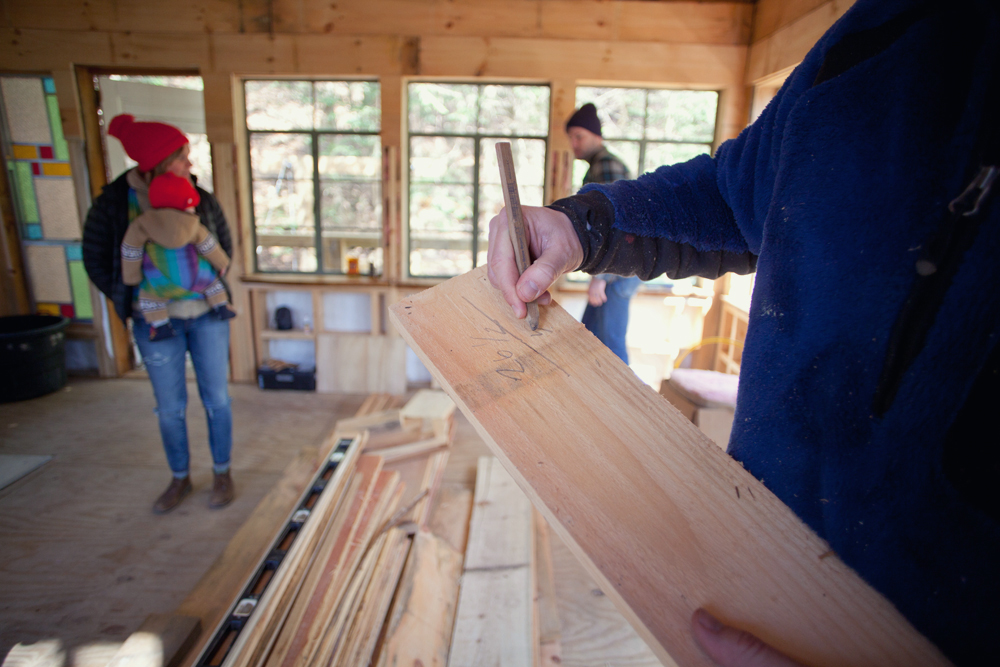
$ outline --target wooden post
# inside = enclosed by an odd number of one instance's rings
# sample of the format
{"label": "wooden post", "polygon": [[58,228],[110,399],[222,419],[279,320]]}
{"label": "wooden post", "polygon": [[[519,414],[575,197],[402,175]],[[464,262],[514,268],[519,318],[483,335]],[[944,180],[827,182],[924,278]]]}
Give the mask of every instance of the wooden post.
{"label": "wooden post", "polygon": [[[89,68],[78,66],[76,70],[77,88],[79,92],[91,194],[92,198],[98,197],[107,182],[107,169],[104,159],[102,139],[97,111],[98,107],[97,93],[94,87],[93,76]],[[116,374],[120,375],[132,369],[132,362],[129,335],[124,324],[118,316],[111,301],[102,295],[108,315],[108,328],[103,334],[110,337]],[[100,309],[95,301],[94,308],[96,318]]]}

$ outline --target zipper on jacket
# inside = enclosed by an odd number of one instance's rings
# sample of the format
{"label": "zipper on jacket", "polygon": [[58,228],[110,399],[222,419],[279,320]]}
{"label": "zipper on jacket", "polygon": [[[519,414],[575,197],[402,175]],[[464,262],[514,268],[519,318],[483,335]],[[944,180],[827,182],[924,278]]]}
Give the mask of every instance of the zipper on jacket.
{"label": "zipper on jacket", "polygon": [[994,50],[986,66],[991,68],[980,111],[979,126],[967,169],[967,186],[948,205],[944,222],[929,240],[915,266],[917,277],[895,323],[888,343],[886,356],[873,401],[873,413],[880,418],[889,410],[908,370],[923,348],[927,337],[965,254],[972,246],[989,204],[993,187],[1000,173],[1000,58]]}
{"label": "zipper on jacket", "polygon": [[980,168],[963,192],[950,203],[948,220],[926,246],[915,267],[918,276],[897,320],[890,338],[885,361],[875,395],[873,407],[876,416],[882,417],[891,406],[906,372],[922,349],[949,287],[962,262],[963,256],[972,246],[994,183],[1000,170],[997,165],[985,165]]}

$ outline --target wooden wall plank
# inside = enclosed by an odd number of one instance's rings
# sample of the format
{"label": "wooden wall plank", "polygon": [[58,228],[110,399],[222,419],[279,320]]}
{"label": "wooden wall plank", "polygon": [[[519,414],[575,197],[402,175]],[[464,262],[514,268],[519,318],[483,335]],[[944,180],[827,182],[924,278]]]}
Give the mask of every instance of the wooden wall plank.
{"label": "wooden wall plank", "polygon": [[746,82],[750,84],[761,81],[780,71],[798,64],[819,39],[853,4],[855,0],[828,0],[792,22],[782,26],[769,35],[753,42],[749,51]]}
{"label": "wooden wall plank", "polygon": [[85,2],[75,2],[64,0],[33,0],[29,2],[15,1],[4,2],[12,25],[19,27],[61,30],[87,30],[156,31],[182,33],[238,32],[240,28],[240,4],[226,0],[177,0],[171,3],[164,3],[151,0],[133,0],[129,2],[119,2],[115,0],[89,0]]}
{"label": "wooden wall plank", "polygon": [[421,39],[420,60],[420,74],[430,76],[515,77],[528,79],[571,78],[576,80],[639,81],[706,87],[734,84],[742,81],[744,47],[691,44],[667,44],[648,42],[599,42],[534,39],[455,37],[425,37]]}
{"label": "wooden wall plank", "polygon": [[0,36],[0,64],[8,70],[21,71],[55,70],[71,67],[73,63],[83,63],[100,65],[113,63],[110,34],[102,32],[64,31],[11,28],[4,31]]}
{"label": "wooden wall plank", "polygon": [[[743,3],[658,2],[650,4],[638,2],[613,3],[620,12],[615,38],[624,41],[649,41],[710,44],[749,44],[753,12],[752,4]],[[557,0],[543,2],[543,11],[550,12],[560,6],[568,14],[574,13],[574,6],[579,4],[573,0]],[[566,35],[567,38],[582,38],[578,36]],[[575,14],[580,15],[578,6]]]}
{"label": "wooden wall plank", "polygon": [[650,3],[631,0],[610,3],[599,0],[381,0],[363,3],[327,3],[280,0],[274,4],[274,30],[279,33],[370,34],[393,34],[439,36],[516,37],[598,40],[613,39],[689,43],[748,44],[753,10],[751,4],[738,2],[678,2]]}
{"label": "wooden wall plank", "polygon": [[211,37],[212,62],[210,66],[214,71],[258,75],[269,74],[370,75],[401,73],[400,59],[406,40],[395,36],[360,36],[261,34],[218,34]]}
{"label": "wooden wall plank", "polygon": [[[133,32],[110,32],[113,61],[116,65],[135,67],[151,67],[189,69],[195,70],[206,67],[210,61],[210,52],[208,36],[202,33]],[[164,2],[161,6],[174,11],[180,11]]]}
{"label": "wooden wall plank", "polygon": [[755,13],[753,22],[752,41],[756,42],[772,34],[782,27],[789,25],[818,7],[828,2],[830,0],[757,0]]}
{"label": "wooden wall plank", "polygon": [[747,630],[808,665],[877,665],[948,664],[947,660],[885,599],[859,578],[780,500],[655,393],[557,304],[543,309],[539,331],[531,333],[488,282],[484,266],[404,300],[389,310],[400,331],[549,522],[659,657],[683,665],[711,665],[694,642],[689,626],[693,610],[703,606],[726,622]]}

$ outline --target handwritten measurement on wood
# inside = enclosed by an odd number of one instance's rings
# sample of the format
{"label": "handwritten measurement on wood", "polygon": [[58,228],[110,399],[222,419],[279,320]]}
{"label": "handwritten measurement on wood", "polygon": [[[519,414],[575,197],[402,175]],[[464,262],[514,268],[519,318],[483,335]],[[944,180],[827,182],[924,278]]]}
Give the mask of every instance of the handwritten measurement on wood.
{"label": "handwritten measurement on wood", "polygon": [[[489,335],[483,336],[471,336],[472,341],[478,341],[471,346],[475,348],[493,344],[498,348],[496,352],[497,358],[492,361],[500,366],[494,370],[497,374],[512,381],[519,382],[527,377],[527,370],[524,363],[515,357],[516,345],[522,346],[536,356],[542,359],[568,377],[569,373],[553,360],[531,345],[522,337],[508,329],[498,320],[490,316],[467,298],[463,297],[465,301],[483,316],[492,326],[483,324],[483,332]],[[540,329],[528,335],[528,338],[541,337],[552,330]]]}

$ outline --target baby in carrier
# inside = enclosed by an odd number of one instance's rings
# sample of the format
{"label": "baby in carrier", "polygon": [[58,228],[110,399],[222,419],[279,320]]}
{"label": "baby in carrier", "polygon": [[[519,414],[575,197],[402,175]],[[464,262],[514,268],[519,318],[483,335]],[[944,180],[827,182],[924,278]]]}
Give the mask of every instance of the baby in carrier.
{"label": "baby in carrier", "polygon": [[154,178],[149,189],[150,209],[136,218],[130,223],[121,245],[123,282],[128,285],[139,285],[138,308],[150,328],[150,340],[159,341],[176,335],[168,315],[168,304],[175,300],[204,298],[219,318],[228,319],[236,316],[229,304],[226,289],[218,274],[228,266],[230,259],[194,211],[201,198],[192,184],[186,179],[168,172]]}

